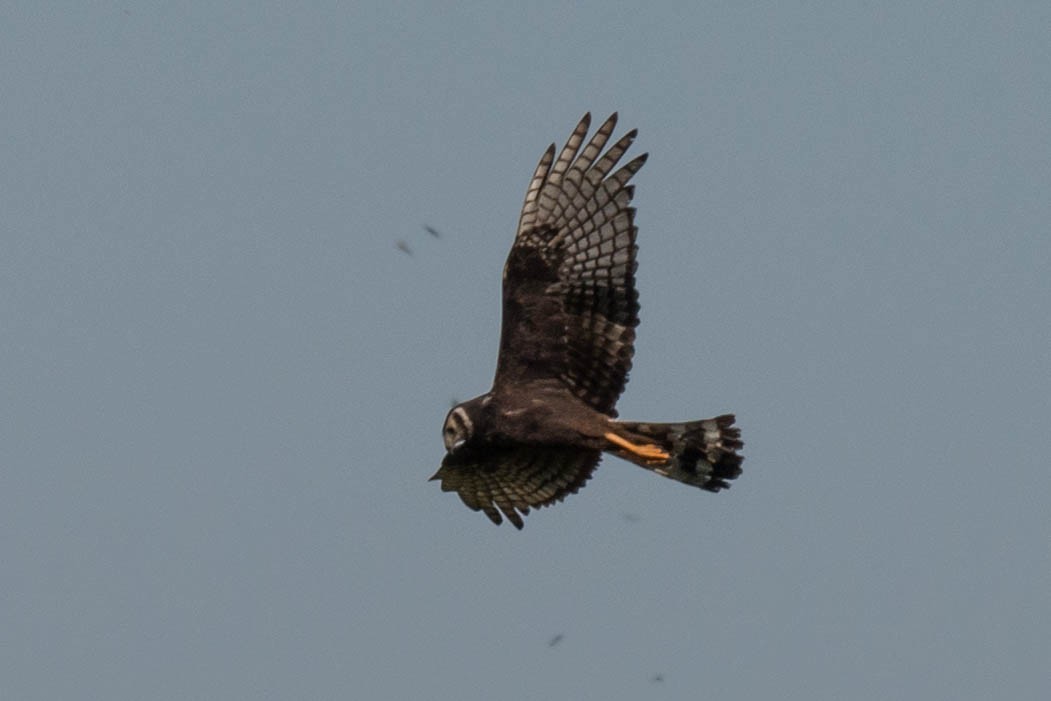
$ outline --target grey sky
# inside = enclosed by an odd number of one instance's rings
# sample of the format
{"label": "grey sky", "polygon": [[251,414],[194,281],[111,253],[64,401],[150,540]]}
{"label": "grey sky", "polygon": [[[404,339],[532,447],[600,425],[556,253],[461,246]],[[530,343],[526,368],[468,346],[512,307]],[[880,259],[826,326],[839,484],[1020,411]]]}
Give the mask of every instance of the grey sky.
{"label": "grey sky", "polygon": [[[1044,3],[683,3],[533,2],[514,9],[417,3],[9,3],[0,8],[0,680],[2,699],[642,699],[1047,699],[1051,685],[1051,476],[1047,435],[1051,412],[1051,5]],[[529,517],[524,531],[495,527],[426,480],[441,461],[440,423],[451,402],[486,390],[496,363],[500,274],[529,175],[548,142],[562,142],[585,110],[600,119],[616,109],[651,158],[637,178],[642,315],[635,367],[620,409],[625,418],[673,421],[736,411],[746,445],[745,473],[728,493],[704,494],[609,458],[581,493]]]}

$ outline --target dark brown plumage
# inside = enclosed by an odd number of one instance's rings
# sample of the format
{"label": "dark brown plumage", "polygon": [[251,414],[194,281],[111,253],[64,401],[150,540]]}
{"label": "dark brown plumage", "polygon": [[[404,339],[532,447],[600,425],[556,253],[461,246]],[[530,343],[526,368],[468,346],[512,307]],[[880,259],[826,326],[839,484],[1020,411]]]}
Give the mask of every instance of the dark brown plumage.
{"label": "dark brown plumage", "polygon": [[632,129],[602,153],[617,123],[614,113],[585,144],[591,115],[585,115],[557,156],[554,144],[544,153],[530,181],[516,236],[504,269],[502,330],[496,376],[491,390],[450,410],[443,430],[447,454],[434,479],[440,479],[443,491],[457,491],[468,508],[482,511],[497,525],[505,517],[520,529],[528,509],[555,503],[583,486],[606,451],[670,478],[717,492],[740,474],[740,434],[730,414],[702,421],[664,424],[616,421],[615,404],[625,386],[632,361],[639,306],[635,283],[637,245],[630,180],[646,161],[646,153],[613,170],[637,135]]}

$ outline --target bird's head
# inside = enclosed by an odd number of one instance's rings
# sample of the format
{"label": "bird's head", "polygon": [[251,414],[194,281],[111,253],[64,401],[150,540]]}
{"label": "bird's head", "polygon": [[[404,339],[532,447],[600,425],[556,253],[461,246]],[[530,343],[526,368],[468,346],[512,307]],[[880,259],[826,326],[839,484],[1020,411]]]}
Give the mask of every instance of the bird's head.
{"label": "bird's head", "polygon": [[443,427],[443,440],[447,453],[453,453],[473,437],[476,426],[481,422],[481,410],[489,401],[489,395],[487,394],[459,404],[452,408],[447,415]]}

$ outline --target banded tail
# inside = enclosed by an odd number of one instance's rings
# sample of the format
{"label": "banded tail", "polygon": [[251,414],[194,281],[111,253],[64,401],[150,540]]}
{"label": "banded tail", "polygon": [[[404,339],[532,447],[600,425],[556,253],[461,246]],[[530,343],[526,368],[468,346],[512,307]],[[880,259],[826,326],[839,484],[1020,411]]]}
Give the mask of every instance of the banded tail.
{"label": "banded tail", "polygon": [[730,487],[729,482],[741,474],[743,457],[736,452],[744,446],[740,438],[740,429],[734,426],[735,417],[728,414],[705,420],[681,423],[612,422],[619,436],[635,445],[655,446],[670,456],[665,459],[652,457],[620,447],[621,442],[613,441],[609,451],[630,462],[675,480],[713,492]]}

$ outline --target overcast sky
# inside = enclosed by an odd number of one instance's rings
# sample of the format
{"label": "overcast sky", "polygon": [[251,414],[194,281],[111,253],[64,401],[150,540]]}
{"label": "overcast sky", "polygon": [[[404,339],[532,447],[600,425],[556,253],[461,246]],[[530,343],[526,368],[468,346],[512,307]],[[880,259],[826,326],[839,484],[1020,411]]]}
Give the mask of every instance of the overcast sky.
{"label": "overcast sky", "polygon": [[[844,699],[1048,699],[1051,673],[1051,3],[564,3],[539,1],[499,10],[495,4],[202,2],[3,3],[0,12],[0,690],[2,699]],[[427,480],[442,459],[441,422],[451,403],[488,389],[499,336],[500,274],[530,174],[548,143],[562,141],[586,110],[599,120],[616,110],[650,160],[635,179],[642,311],[635,366],[620,408],[622,417],[659,422],[736,412],[745,443],[745,472],[727,493],[703,493],[608,457],[578,496],[528,516],[524,531],[493,525]]]}

